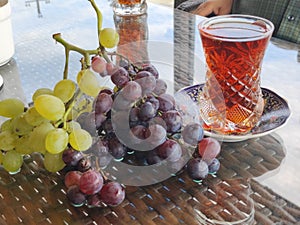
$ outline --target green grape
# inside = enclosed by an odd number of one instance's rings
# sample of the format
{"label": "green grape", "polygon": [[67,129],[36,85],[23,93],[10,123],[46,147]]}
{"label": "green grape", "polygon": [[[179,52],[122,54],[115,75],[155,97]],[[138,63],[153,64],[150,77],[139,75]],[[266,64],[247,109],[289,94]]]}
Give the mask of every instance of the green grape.
{"label": "green grape", "polygon": [[46,94],[53,95],[53,91],[51,89],[47,88],[40,88],[38,89],[34,92],[34,93],[32,97],[32,101],[34,102],[37,97],[41,95]]}
{"label": "green grape", "polygon": [[34,128],[32,132],[30,134],[29,141],[31,145],[31,147],[34,152],[39,152],[44,153],[46,152],[46,148],[45,143],[46,137],[49,131],[55,129],[53,125],[49,122],[45,122],[47,123],[42,123],[42,124]]}
{"label": "green grape", "polygon": [[3,160],[3,156],[4,157],[2,152],[0,150],[0,165],[2,165]]}
{"label": "green grape", "polygon": [[12,130],[12,123],[13,119],[8,119],[1,124],[1,128],[0,131],[11,130]]}
{"label": "green grape", "polygon": [[89,69],[85,69],[87,70],[84,70],[80,78],[77,77],[79,87],[82,92],[90,96],[95,97],[98,95],[101,89],[100,81],[99,80],[98,76],[90,70]]}
{"label": "green grape", "polygon": [[119,42],[119,35],[116,31],[115,29],[111,28],[105,28],[101,30],[100,35],[100,44],[106,48],[111,48],[116,47]]}
{"label": "green grape", "polygon": [[76,79],[78,85],[80,81],[86,70],[80,70],[78,73]]}
{"label": "green grape", "polygon": [[62,159],[62,153],[54,154],[53,154],[46,152],[44,156],[44,163],[45,169],[49,171],[50,172],[57,172],[64,168],[65,166],[65,164]]}
{"label": "green grape", "polygon": [[45,140],[46,149],[49,153],[53,154],[57,154],[63,151],[67,147],[68,143],[68,135],[67,131],[61,128],[57,128],[48,132],[48,133]]}
{"label": "green grape", "polygon": [[59,98],[65,103],[66,103],[74,96],[76,89],[76,84],[74,81],[67,79],[63,79],[65,80],[60,80],[55,86],[53,91],[55,96]]}
{"label": "green grape", "polygon": [[71,132],[69,136],[69,142],[73,149],[80,151],[84,151],[88,149],[92,144],[92,138],[91,136],[86,130],[82,129],[76,129]]}
{"label": "green grape", "polygon": [[20,169],[23,163],[23,158],[22,154],[19,153],[15,151],[8,151],[3,157],[2,162],[3,168],[7,171],[12,174],[14,174],[20,171]]}
{"label": "green grape", "polygon": [[35,107],[33,107],[35,106],[31,107],[26,111],[24,116],[27,123],[33,126],[37,126],[44,122],[47,122],[48,120],[40,115],[37,111]]}
{"label": "green grape", "polygon": [[81,129],[81,125],[77,122],[73,120],[69,121],[66,123],[66,129],[68,133],[70,133],[74,130],[77,129]]}
{"label": "green grape", "polygon": [[25,105],[24,104],[21,100],[13,98],[7,98],[9,99],[5,99],[1,101],[0,102],[0,116],[11,118],[15,117],[23,112],[24,112]]}
{"label": "green grape", "polygon": [[27,122],[25,118],[25,114],[23,113],[17,116],[18,117],[13,118],[12,125],[12,129],[16,134],[20,136],[23,135],[27,134],[33,130],[33,126],[27,123]]}
{"label": "green grape", "polygon": [[0,149],[6,151],[13,150],[16,144],[16,140],[18,139],[18,135],[14,133],[14,132],[10,130],[7,130],[0,133]]}
{"label": "green grape", "polygon": [[29,135],[25,135],[17,139],[15,147],[15,151],[21,154],[25,154],[24,155],[33,153],[33,150],[31,146],[30,137]]}
{"label": "green grape", "polygon": [[56,121],[62,118],[65,112],[65,108],[64,104],[61,99],[52,95],[46,94],[45,94],[37,97],[34,102],[34,105],[38,113],[45,118],[52,121]]}

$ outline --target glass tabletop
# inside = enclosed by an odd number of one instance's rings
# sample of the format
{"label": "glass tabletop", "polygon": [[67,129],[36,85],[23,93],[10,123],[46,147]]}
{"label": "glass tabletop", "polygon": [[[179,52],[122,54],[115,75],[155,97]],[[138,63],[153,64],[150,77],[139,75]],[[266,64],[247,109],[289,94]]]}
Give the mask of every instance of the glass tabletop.
{"label": "glass tabletop", "polygon": [[[92,49],[97,45],[96,22],[96,16],[88,1],[76,0],[69,0],[61,1],[57,0],[33,1],[26,0],[22,3],[12,0],[12,19],[15,48],[15,55],[11,61],[0,68],[0,73],[4,79],[5,86],[0,95],[1,99],[12,96],[17,96],[29,103],[36,88],[45,87],[53,88],[54,84],[63,77],[64,57],[64,48],[53,40],[52,35],[60,32],[65,39],[72,43],[87,49]],[[223,178],[229,176],[237,179],[242,179],[241,184],[248,178],[252,178],[261,185],[265,186],[296,206],[300,207],[300,178],[298,174],[300,167],[298,161],[300,157],[300,103],[299,98],[300,74],[300,47],[294,44],[272,38],[266,53],[261,74],[262,86],[271,90],[285,99],[288,103],[292,113],[286,125],[270,135],[263,137],[257,142],[251,140],[234,143],[223,143],[225,151],[222,162],[225,169],[220,173]],[[148,13],[135,22],[138,38],[131,32],[129,39],[134,37],[146,41],[145,52],[168,82],[170,92],[175,93],[182,88],[204,82],[205,76],[204,56],[197,28],[197,24],[205,18],[148,2]],[[104,16],[104,27],[113,27],[120,28],[130,24],[129,18],[114,17],[111,5],[112,1],[96,1]],[[79,54],[75,53],[70,55],[70,62],[69,77],[74,80],[80,68]],[[128,30],[133,30],[132,22]],[[166,193],[163,197],[167,198],[170,194]],[[232,153],[231,149],[237,149]],[[134,189],[128,192],[134,193]],[[188,207],[186,204],[181,207]],[[151,193],[151,189],[146,190]],[[244,191],[248,191],[247,187]]]}

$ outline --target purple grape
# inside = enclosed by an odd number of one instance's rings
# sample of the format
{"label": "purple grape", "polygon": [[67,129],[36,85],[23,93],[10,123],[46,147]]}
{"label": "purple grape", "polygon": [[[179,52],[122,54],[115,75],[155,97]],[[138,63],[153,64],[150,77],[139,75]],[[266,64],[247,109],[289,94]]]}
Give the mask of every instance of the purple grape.
{"label": "purple grape", "polygon": [[111,110],[112,104],[113,104],[113,100],[110,94],[104,93],[106,92],[101,92],[97,97],[95,104],[95,110],[96,114],[106,113]]}
{"label": "purple grape", "polygon": [[77,165],[79,161],[83,158],[83,154],[80,152],[71,148],[69,148],[65,150],[62,155],[62,159],[67,166],[69,166],[73,167]]}
{"label": "purple grape", "polygon": [[152,95],[148,95],[145,100],[146,102],[150,102],[153,106],[155,110],[158,110],[159,108],[159,102],[157,98],[156,98]]}
{"label": "purple grape", "polygon": [[143,71],[147,71],[150,72],[157,80],[159,77],[159,73],[158,71],[153,64],[145,64],[142,69]]}
{"label": "purple grape", "polygon": [[87,197],[87,206],[91,208],[92,207],[98,207],[102,206],[102,203],[98,193],[97,194],[91,195]]}
{"label": "purple grape", "polygon": [[134,80],[137,80],[143,78],[150,77],[154,77],[155,78],[152,73],[148,72],[149,71],[145,71],[141,70],[143,71],[139,71],[134,78]]}
{"label": "purple grape", "polygon": [[198,123],[193,123],[195,122],[188,124],[183,128],[182,135],[184,142],[186,142],[186,143],[194,146],[198,144],[198,142],[202,140],[204,136],[204,132],[202,126]]}
{"label": "purple grape", "polygon": [[[123,92],[121,92],[122,94],[115,95],[114,101],[112,107],[113,110],[128,110],[130,109],[133,102],[134,101],[130,101],[123,96]],[[129,94],[128,96],[130,96]]]}
{"label": "purple grape", "polygon": [[158,96],[163,94],[166,93],[167,89],[167,85],[165,81],[161,79],[157,79],[156,81],[156,85],[153,91],[154,94],[158,95]]}
{"label": "purple grape", "polygon": [[176,141],[171,139],[167,139],[163,144],[157,147],[156,151],[158,156],[163,159],[167,159],[168,161],[173,162],[178,161],[182,155],[182,150],[180,145]]}
{"label": "purple grape", "polygon": [[91,195],[96,193],[100,191],[103,186],[103,179],[102,175],[98,172],[91,169],[82,174],[79,181],[79,188],[81,192],[87,195]]}
{"label": "purple grape", "polygon": [[128,71],[124,68],[123,67],[119,67],[111,76],[111,80],[117,87],[121,88],[125,86],[129,81],[130,79],[129,80],[129,75]]}
{"label": "purple grape", "polygon": [[156,124],[162,126],[166,131],[167,127],[166,123],[162,118],[162,117],[157,115],[157,116],[148,121],[149,126]]}
{"label": "purple grape", "polygon": [[159,110],[163,111],[164,112],[175,109],[175,101],[174,97],[166,93],[164,94],[163,94],[157,97],[157,98],[159,101]]}
{"label": "purple grape", "polygon": [[130,111],[129,118],[130,122],[138,122],[139,120],[138,113],[139,115],[139,108],[137,107],[133,107]]}
{"label": "purple grape", "polygon": [[109,94],[107,95],[112,95],[114,93],[112,89],[109,88],[105,88],[100,90],[99,94],[104,93]]}
{"label": "purple grape", "polygon": [[210,164],[212,160],[218,156],[221,150],[221,146],[219,142],[215,139],[210,137],[205,137],[207,138],[203,138],[198,144],[198,150],[199,154],[202,158],[205,161],[209,164]]}
{"label": "purple grape", "polygon": [[86,195],[82,193],[77,185],[73,185],[67,189],[67,191],[66,195],[69,200],[75,207],[79,207],[86,203]]}
{"label": "purple grape", "polygon": [[95,119],[96,129],[99,129],[104,121],[105,121],[107,117],[103,114],[101,113],[99,114],[95,113]]}
{"label": "purple grape", "polygon": [[134,135],[138,138],[141,139],[145,139],[149,137],[150,136],[150,132],[149,132],[148,128],[142,125],[137,125],[133,127],[132,126],[131,130]]}
{"label": "purple grape", "polygon": [[207,163],[199,158],[194,158],[190,160],[189,161],[187,164],[187,172],[190,177],[194,180],[201,180],[207,177],[209,170],[208,172],[208,167]]}
{"label": "purple grape", "polygon": [[214,158],[208,166],[209,172],[209,173],[213,174],[217,172],[219,170],[220,166],[220,161],[216,158]]}
{"label": "purple grape", "polygon": [[129,120],[129,116],[127,111],[123,111],[119,110],[118,111],[114,111],[111,118],[112,119],[112,123],[114,130],[118,129],[118,131],[122,130],[126,130],[128,133]]}
{"label": "purple grape", "polygon": [[142,88],[138,82],[134,81],[129,81],[123,88],[121,92],[124,99],[126,99],[128,101],[132,102],[139,99],[142,95]]}
{"label": "purple grape", "polygon": [[117,206],[122,203],[125,198],[125,191],[124,189],[119,183],[115,182],[109,182],[105,184],[104,185],[99,194],[100,196],[101,201],[108,205],[109,206]]}
{"label": "purple grape", "polygon": [[167,132],[172,133],[178,132],[182,125],[182,120],[181,116],[179,112],[175,110],[169,110],[171,111],[164,112],[162,116],[162,118],[165,122],[166,124],[166,128]]}
{"label": "purple grape", "polygon": [[126,149],[124,145],[117,139],[119,138],[113,137],[108,140],[109,153],[116,159],[119,160],[123,159],[126,153]]}
{"label": "purple grape", "polygon": [[79,171],[74,170],[72,171],[67,172],[64,178],[64,183],[67,188],[71,187],[71,186],[75,185],[79,186],[79,182],[82,175],[83,174]]}
{"label": "purple grape", "polygon": [[118,68],[111,62],[106,64],[106,69],[107,75],[112,75]]}
{"label": "purple grape", "polygon": [[150,132],[150,136],[147,139],[148,144],[149,142],[149,147],[151,147],[153,149],[158,146],[165,142],[165,141],[167,137],[167,133],[165,129],[161,125],[157,124],[153,124],[148,127],[148,128]]}
{"label": "purple grape", "polygon": [[102,126],[101,124],[100,130],[104,131],[106,135],[112,134],[114,132],[112,124],[111,119],[106,119],[108,120],[103,121]]}
{"label": "purple grape", "polygon": [[[139,83],[140,87],[141,85],[142,91],[142,95],[144,96],[152,93],[156,85],[156,81],[155,77],[151,75],[152,76],[149,76],[141,78],[135,80],[135,82]],[[145,70],[144,72],[146,72]]]}
{"label": "purple grape", "polygon": [[140,107],[139,113],[139,117],[141,121],[147,121],[152,118],[156,116],[157,110],[154,109],[156,108],[154,108],[152,103],[147,101],[143,103]]}
{"label": "purple grape", "polygon": [[97,55],[98,56],[94,56],[92,57],[91,66],[92,70],[101,75],[104,75],[106,72],[106,64],[107,64],[104,58]]}

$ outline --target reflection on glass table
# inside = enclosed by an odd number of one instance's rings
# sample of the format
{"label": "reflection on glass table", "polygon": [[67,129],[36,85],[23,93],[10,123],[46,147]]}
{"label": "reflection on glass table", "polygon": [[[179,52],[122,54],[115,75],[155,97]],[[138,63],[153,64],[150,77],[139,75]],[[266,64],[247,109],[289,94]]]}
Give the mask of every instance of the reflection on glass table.
{"label": "reflection on glass table", "polygon": [[43,17],[42,13],[41,12],[40,2],[42,2],[42,1],[46,3],[46,4],[50,3],[50,0],[25,0],[25,6],[29,7],[32,5],[30,4],[35,2],[37,7],[38,18],[39,17]]}

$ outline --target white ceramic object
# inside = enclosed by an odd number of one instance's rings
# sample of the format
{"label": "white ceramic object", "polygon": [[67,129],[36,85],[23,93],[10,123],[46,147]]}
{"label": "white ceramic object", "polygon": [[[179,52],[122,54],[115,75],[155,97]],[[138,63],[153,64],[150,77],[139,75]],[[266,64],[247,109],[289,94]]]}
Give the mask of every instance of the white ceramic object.
{"label": "white ceramic object", "polygon": [[3,5],[0,4],[0,66],[4,65],[5,64],[13,57],[15,50],[14,45],[12,28],[11,17],[11,9],[10,2],[8,1]]}

